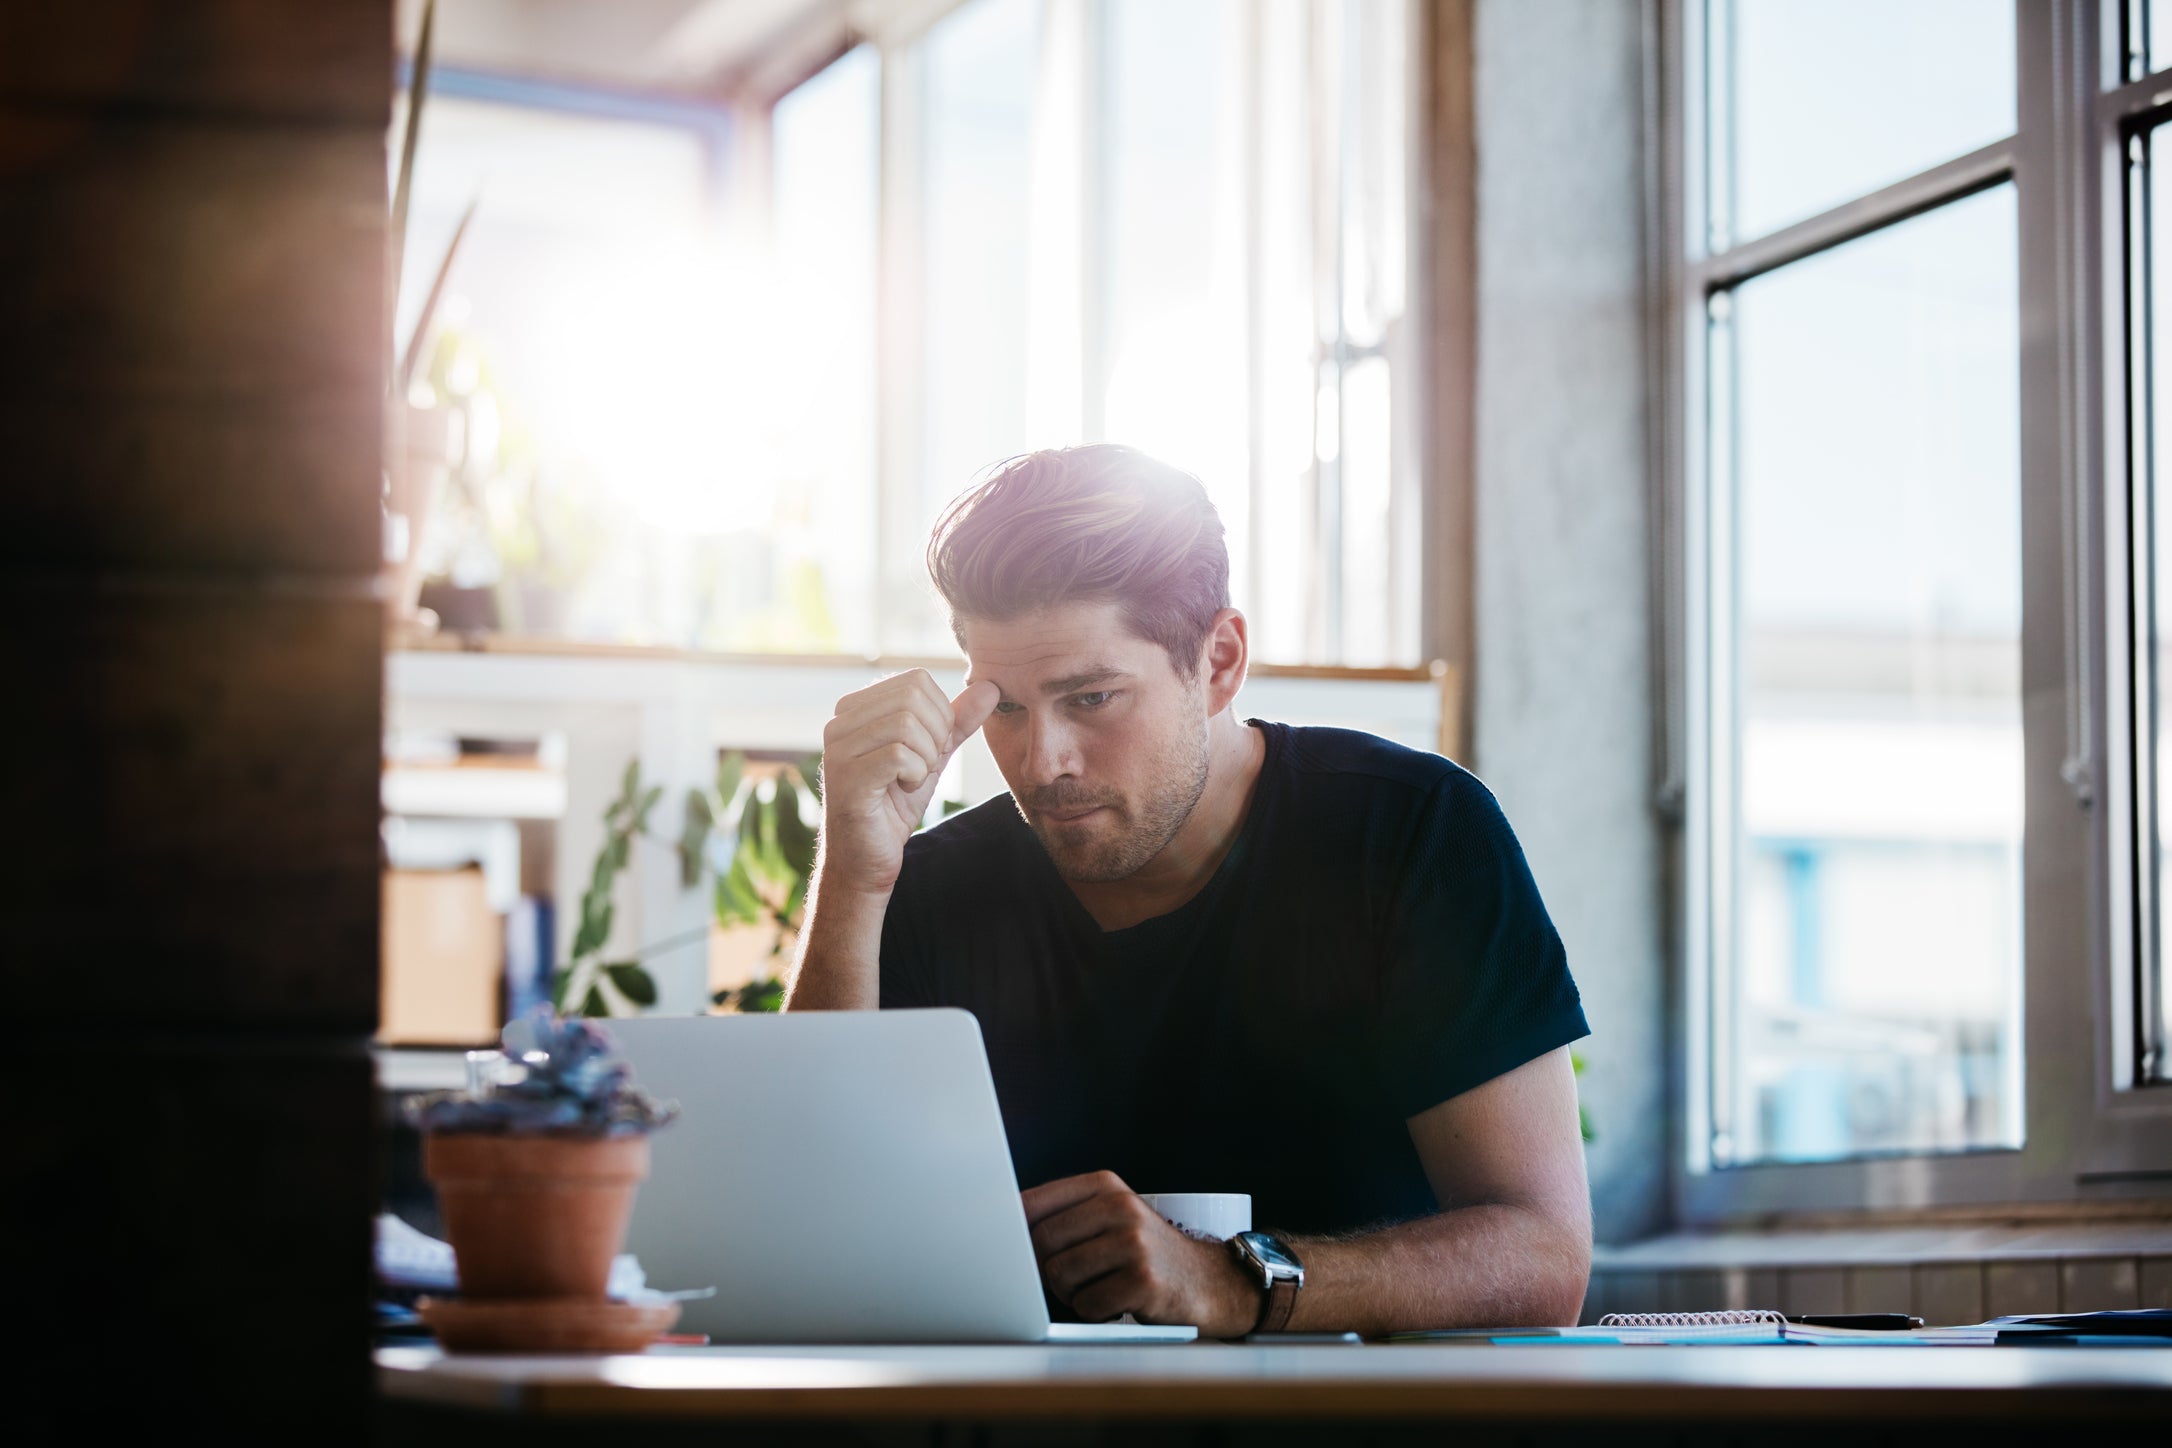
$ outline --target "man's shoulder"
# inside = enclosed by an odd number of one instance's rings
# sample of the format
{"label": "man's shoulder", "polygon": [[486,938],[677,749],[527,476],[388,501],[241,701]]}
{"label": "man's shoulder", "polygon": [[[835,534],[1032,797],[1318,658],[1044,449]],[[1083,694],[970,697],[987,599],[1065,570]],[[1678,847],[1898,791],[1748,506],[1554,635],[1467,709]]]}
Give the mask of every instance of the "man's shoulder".
{"label": "man's shoulder", "polygon": [[1269,725],[1281,734],[1281,792],[1298,819],[1330,830],[1338,825],[1361,832],[1366,838],[1407,849],[1421,836],[1437,841],[1490,841],[1496,848],[1511,845],[1514,836],[1496,797],[1479,778],[1445,757],[1352,729]]}
{"label": "man's shoulder", "polygon": [[1265,725],[1282,733],[1286,769],[1298,777],[1425,797],[1438,791],[1483,790],[1484,786],[1473,776],[1445,756],[1415,749],[1371,733],[1339,727],[1275,725]]}

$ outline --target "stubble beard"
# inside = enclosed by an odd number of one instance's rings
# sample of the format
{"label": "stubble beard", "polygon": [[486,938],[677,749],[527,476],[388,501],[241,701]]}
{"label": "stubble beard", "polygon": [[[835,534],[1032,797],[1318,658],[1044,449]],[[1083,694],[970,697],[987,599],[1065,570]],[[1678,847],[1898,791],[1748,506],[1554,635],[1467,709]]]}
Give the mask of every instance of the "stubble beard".
{"label": "stubble beard", "polygon": [[[1028,823],[1064,879],[1087,884],[1111,883],[1132,877],[1156,857],[1178,833],[1202,797],[1209,775],[1209,747],[1203,730],[1195,747],[1154,780],[1137,812],[1122,803],[1120,797],[1068,793],[1058,788],[1035,792]],[[1049,811],[1073,811],[1098,804],[1115,816],[1113,830],[1096,831],[1099,837],[1087,840],[1068,839],[1061,824],[1044,818]]]}

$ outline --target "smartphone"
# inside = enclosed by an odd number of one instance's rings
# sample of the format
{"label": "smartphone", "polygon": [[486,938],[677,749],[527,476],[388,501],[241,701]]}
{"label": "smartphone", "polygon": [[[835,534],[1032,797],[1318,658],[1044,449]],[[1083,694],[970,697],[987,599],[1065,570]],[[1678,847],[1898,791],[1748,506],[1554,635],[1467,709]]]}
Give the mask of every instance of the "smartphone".
{"label": "smartphone", "polygon": [[1360,1334],[1354,1332],[1264,1332],[1247,1335],[1241,1341],[1248,1344],[1357,1344],[1363,1342]]}

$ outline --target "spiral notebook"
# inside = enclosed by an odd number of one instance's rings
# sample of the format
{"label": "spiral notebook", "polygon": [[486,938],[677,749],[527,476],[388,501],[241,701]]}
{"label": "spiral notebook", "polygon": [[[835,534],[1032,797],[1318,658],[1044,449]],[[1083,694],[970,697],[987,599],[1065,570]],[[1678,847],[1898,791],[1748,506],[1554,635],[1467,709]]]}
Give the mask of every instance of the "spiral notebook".
{"label": "spiral notebook", "polygon": [[1727,1344],[1732,1345],[1767,1345],[1782,1344],[1920,1346],[1945,1345],[1989,1345],[1998,1339],[1996,1325],[1900,1330],[1837,1326],[1789,1320],[1783,1313],[1768,1309],[1705,1312],[1607,1314],[1594,1326],[1565,1328],[1467,1329],[1392,1335],[1388,1341],[1653,1345]]}

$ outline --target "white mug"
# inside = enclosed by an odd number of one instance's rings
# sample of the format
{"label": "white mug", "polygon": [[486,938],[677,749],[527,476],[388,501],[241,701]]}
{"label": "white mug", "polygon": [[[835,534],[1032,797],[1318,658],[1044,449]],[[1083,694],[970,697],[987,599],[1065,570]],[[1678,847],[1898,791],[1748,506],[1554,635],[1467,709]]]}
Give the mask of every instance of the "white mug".
{"label": "white mug", "polygon": [[1143,1201],[1165,1219],[1190,1235],[1217,1240],[1224,1240],[1251,1229],[1251,1197],[1244,1193],[1141,1193]]}

